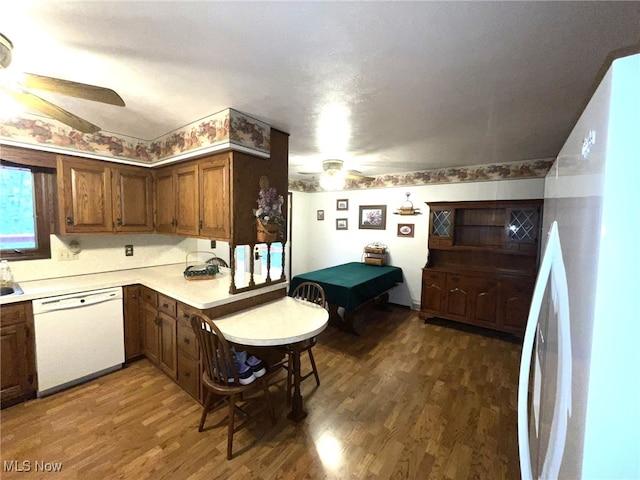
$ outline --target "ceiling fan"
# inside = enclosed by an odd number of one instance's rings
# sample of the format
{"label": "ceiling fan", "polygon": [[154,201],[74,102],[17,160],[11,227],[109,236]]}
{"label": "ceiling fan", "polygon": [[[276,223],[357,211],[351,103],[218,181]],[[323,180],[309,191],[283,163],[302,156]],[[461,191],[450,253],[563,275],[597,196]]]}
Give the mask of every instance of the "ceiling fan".
{"label": "ceiling fan", "polygon": [[[327,159],[322,162],[323,171],[322,174],[326,177],[339,177],[343,180],[346,179],[363,181],[368,182],[373,181],[374,177],[362,175],[361,172],[354,170],[344,170],[344,161],[337,159]],[[303,175],[317,175],[321,172],[298,172]]]}
{"label": "ceiling fan", "polygon": [[[4,85],[0,82],[0,89],[18,102],[29,108],[34,109],[83,133],[94,133],[100,131],[100,127],[42,98],[28,91],[32,89],[47,91],[60,94],[118,106],[125,106],[123,99],[114,91],[107,88],[40,75],[25,73],[20,81],[12,85]],[[0,32],[0,70],[4,70],[11,64],[13,48],[12,42]]]}

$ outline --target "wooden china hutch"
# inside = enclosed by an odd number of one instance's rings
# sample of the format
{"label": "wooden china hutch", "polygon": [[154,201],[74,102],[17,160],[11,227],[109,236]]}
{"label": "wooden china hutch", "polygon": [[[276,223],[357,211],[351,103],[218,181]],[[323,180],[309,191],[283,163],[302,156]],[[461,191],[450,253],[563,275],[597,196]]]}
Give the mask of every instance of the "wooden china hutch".
{"label": "wooden china hutch", "polygon": [[543,200],[511,200],[507,201],[438,202],[430,203],[428,260],[422,272],[421,317],[425,319],[437,317],[509,333],[518,336],[523,336],[537,271],[539,254],[540,223]]}

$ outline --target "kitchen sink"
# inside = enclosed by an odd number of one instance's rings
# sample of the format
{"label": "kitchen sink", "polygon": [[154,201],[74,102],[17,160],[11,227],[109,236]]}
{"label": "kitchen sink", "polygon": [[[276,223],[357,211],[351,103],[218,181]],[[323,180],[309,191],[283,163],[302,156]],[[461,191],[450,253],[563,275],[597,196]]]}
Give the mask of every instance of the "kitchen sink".
{"label": "kitchen sink", "polygon": [[20,295],[24,293],[23,291],[17,283],[15,283],[10,286],[1,286],[0,289],[0,296],[5,297],[5,296],[9,296]]}

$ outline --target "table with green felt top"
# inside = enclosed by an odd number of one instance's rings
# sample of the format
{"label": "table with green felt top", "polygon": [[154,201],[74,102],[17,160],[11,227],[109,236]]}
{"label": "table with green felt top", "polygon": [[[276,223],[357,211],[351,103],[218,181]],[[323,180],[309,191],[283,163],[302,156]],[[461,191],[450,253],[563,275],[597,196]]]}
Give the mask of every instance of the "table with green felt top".
{"label": "table with green felt top", "polygon": [[[388,291],[399,283],[403,282],[402,268],[391,266],[380,266],[367,264],[359,262],[351,262],[344,264],[300,274],[293,277],[290,283],[290,294],[301,283],[309,281],[317,283],[323,287],[329,307],[330,319],[330,324],[351,332],[357,334],[353,323],[355,311],[375,300],[388,300]],[[338,307],[344,307],[343,318],[338,313]]]}

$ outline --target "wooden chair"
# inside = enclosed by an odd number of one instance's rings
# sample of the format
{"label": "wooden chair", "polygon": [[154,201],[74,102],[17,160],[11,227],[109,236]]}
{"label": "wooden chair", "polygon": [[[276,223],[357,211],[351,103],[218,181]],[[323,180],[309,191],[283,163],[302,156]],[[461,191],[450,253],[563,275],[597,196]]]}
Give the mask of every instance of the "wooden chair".
{"label": "wooden chair", "polygon": [[[296,287],[290,296],[293,298],[299,299],[317,304],[325,308],[326,302],[324,290],[320,285],[314,282],[303,282]],[[320,385],[320,380],[312,350],[316,343],[316,337],[307,340],[300,350],[301,355],[304,351],[308,352],[309,359],[311,366],[311,370],[299,378],[301,382],[313,375],[318,386]],[[291,398],[293,383],[293,371],[291,358],[293,354],[291,349],[285,347],[286,358],[282,365],[287,371],[287,403],[291,403]]]}
{"label": "wooden chair", "polygon": [[268,387],[270,378],[277,372],[268,372],[247,385],[240,384],[237,368],[235,363],[231,346],[211,319],[203,315],[193,314],[190,319],[192,328],[196,335],[200,348],[202,361],[204,365],[203,379],[203,385],[206,389],[206,396],[202,415],[200,421],[198,431],[202,433],[207,414],[216,404],[216,396],[221,396],[226,399],[228,407],[228,427],[227,460],[232,459],[233,435],[247,424],[248,418],[239,425],[235,425],[235,415],[236,409],[249,418],[249,414],[236,404],[237,401],[246,398],[246,394],[262,390],[267,404],[272,424],[276,424],[276,418]]}

